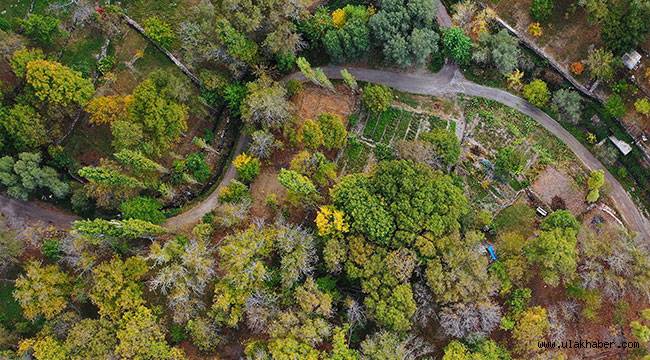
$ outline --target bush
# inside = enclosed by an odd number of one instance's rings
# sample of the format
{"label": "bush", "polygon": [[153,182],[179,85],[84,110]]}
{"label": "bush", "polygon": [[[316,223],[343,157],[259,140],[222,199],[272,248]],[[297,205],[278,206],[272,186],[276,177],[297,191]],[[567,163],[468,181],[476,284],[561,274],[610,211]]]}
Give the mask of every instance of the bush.
{"label": "bush", "polygon": [[303,85],[301,81],[294,79],[290,79],[292,80],[287,81],[286,85],[287,94],[290,98],[301,93],[303,90]]}
{"label": "bush", "polygon": [[374,113],[380,113],[386,111],[391,104],[393,95],[391,89],[383,85],[370,84],[365,87],[363,92],[362,99],[363,105],[370,111]]}
{"label": "bush", "polygon": [[50,239],[44,241],[41,250],[43,255],[48,259],[53,261],[57,261],[60,257],[61,252],[59,240]]}
{"label": "bush", "polygon": [[522,152],[511,146],[506,146],[498,151],[495,162],[495,168],[497,173],[503,176],[510,175],[519,175],[523,170],[526,163],[526,158]]}
{"label": "bush", "polygon": [[156,224],[161,224],[165,219],[165,214],[161,211],[162,205],[158,200],[150,197],[140,196],[127,200],[120,205],[120,211],[124,219],[135,219],[147,221]]}
{"label": "bush", "polygon": [[310,119],[306,119],[300,128],[298,135],[299,140],[302,144],[308,148],[312,149],[316,149],[322,145],[323,145],[324,137],[319,124]]}
{"label": "bush", "polygon": [[453,27],[443,31],[443,43],[446,55],[460,65],[464,65],[468,64],[471,58],[472,42],[470,37],[466,35],[462,29],[457,27]]}
{"label": "bush", "polygon": [[625,104],[621,96],[617,95],[612,95],[606,100],[605,105],[605,109],[606,113],[612,117],[616,118],[620,118],[626,113],[626,109]]}
{"label": "bush", "polygon": [[528,84],[524,86],[523,90],[523,94],[526,99],[532,104],[536,106],[542,108],[549,102],[550,94],[546,83],[539,79],[537,79],[532,81]]}
{"label": "bush", "polygon": [[554,4],[552,0],[533,0],[531,6],[530,10],[530,14],[533,19],[537,21],[542,22],[546,21],[552,14]]}
{"label": "bush", "polygon": [[323,136],[323,147],[328,150],[339,149],[345,145],[347,137],[347,131],[342,118],[337,115],[327,113],[319,115],[317,121]]}
{"label": "bush", "polygon": [[144,29],[146,33],[152,40],[160,45],[165,48],[167,48],[171,46],[174,40],[174,32],[169,24],[157,17],[153,16],[148,18],[144,22]]}
{"label": "bush", "polygon": [[291,53],[280,53],[275,55],[278,70],[284,73],[289,73],[295,68],[296,64],[296,58],[295,54]]}
{"label": "bush", "polygon": [[248,187],[244,184],[236,180],[232,180],[228,185],[224,187],[220,190],[218,198],[220,202],[227,203],[239,203],[245,200],[250,198],[250,193]]}
{"label": "bush", "polygon": [[208,166],[202,153],[191,153],[185,161],[185,166],[186,170],[190,172],[193,178],[202,183],[206,181],[210,178],[211,174],[210,170]]}
{"label": "bush", "polygon": [[244,183],[250,183],[259,175],[260,171],[261,164],[259,159],[247,154],[243,153],[236,157],[233,161],[237,174],[238,179]]}
{"label": "bush", "polygon": [[51,45],[56,37],[60,34],[59,27],[59,20],[54,17],[35,14],[31,14],[26,20],[22,21],[22,25],[25,35],[42,45]]}

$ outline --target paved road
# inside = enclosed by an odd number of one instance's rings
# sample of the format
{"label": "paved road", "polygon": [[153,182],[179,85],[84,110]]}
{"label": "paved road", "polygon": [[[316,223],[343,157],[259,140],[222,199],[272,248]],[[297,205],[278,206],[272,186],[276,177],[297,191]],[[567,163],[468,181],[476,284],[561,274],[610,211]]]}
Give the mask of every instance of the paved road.
{"label": "paved road", "polygon": [[25,226],[30,223],[35,222],[40,222],[45,225],[53,225],[62,229],[68,229],[73,221],[79,219],[75,215],[69,214],[59,209],[52,205],[38,201],[33,201],[27,202],[16,200],[0,194],[0,213],[13,226]]}
{"label": "paved road", "polygon": [[[531,117],[566,144],[584,164],[589,170],[603,169],[608,183],[611,189],[610,194],[613,202],[630,229],[638,233],[640,238],[650,240],[650,222],[643,215],[623,187],[590,152],[556,121],[539,109],[522,99],[505,91],[480,85],[465,79],[456,66],[447,64],[438,74],[425,74],[421,73],[413,74],[396,71],[348,67],[348,69],[358,80],[386,85],[401,91],[424,95],[440,96],[460,94],[491,99],[517,110]],[[323,68],[324,72],[331,78],[340,79],[341,66],[328,66]],[[299,79],[301,74],[297,74],[292,76]]]}
{"label": "paved road", "polygon": [[[187,229],[200,221],[204,215],[215,209],[219,203],[218,198],[219,190],[229,183],[236,175],[236,171],[233,165],[231,163],[219,184],[207,197],[197,204],[178,215],[168,219],[163,226],[168,229],[173,230],[182,230]],[[233,158],[240,154],[246,149],[250,139],[247,135],[242,134],[236,143]]]}

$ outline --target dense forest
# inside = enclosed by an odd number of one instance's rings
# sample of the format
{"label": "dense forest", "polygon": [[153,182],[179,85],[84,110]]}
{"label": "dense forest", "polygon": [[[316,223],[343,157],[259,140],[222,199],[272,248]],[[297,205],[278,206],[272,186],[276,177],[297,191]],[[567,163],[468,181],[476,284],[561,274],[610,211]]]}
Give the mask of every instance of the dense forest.
{"label": "dense forest", "polygon": [[[650,63],[637,65],[643,76],[629,75],[619,56],[638,48],[650,53],[650,2],[645,0],[513,1],[393,0],[367,1],[245,0],[113,1],[7,0],[0,7],[0,359],[188,359],[475,360],[607,358],[648,359],[650,338],[650,172],[642,142],[629,130],[650,128]],[[589,40],[558,38],[554,33],[573,18],[594,30]],[[554,52],[559,41],[591,41],[589,49],[567,56]],[[613,138],[631,147],[624,155]],[[585,340],[594,346],[560,346]]]}

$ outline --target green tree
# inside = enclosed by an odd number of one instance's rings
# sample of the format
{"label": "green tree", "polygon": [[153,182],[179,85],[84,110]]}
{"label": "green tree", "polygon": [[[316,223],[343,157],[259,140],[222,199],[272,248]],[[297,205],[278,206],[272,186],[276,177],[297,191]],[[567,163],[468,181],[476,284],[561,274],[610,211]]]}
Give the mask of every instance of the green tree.
{"label": "green tree", "polygon": [[51,319],[66,308],[71,290],[71,280],[67,274],[61,271],[57,265],[49,265],[43,266],[40,262],[32,261],[25,266],[26,273],[19,276],[15,283],[16,288],[14,292],[14,297],[20,304],[26,318],[33,320],[40,316]]}
{"label": "green tree", "polygon": [[522,152],[512,146],[506,146],[498,151],[496,157],[495,164],[495,168],[498,173],[504,175],[510,175],[517,176],[523,171],[527,161],[526,158]]}
{"label": "green tree", "polygon": [[293,201],[297,202],[302,201],[309,203],[316,201],[320,198],[320,196],[316,188],[310,179],[293,170],[281,169],[278,175],[278,182],[286,189]]}
{"label": "green tree", "polygon": [[328,150],[340,149],[345,145],[347,138],[347,131],[343,120],[340,116],[333,114],[325,113],[318,116],[317,121],[319,127],[323,135],[323,147]]}
{"label": "green tree", "polygon": [[650,116],[650,101],[649,99],[644,97],[639,99],[635,101],[634,106],[636,111],[641,114],[647,117]]}
{"label": "green tree", "polygon": [[125,149],[123,149],[114,154],[114,155],[118,162],[124,166],[132,170],[133,172],[141,174],[159,173],[163,174],[168,173],[167,169],[158,163],[146,157],[142,152]]}
{"label": "green tree", "polygon": [[198,347],[202,352],[210,352],[215,351],[220,342],[220,338],[218,336],[218,330],[210,320],[203,317],[197,317],[199,318],[192,319],[187,322],[186,328],[192,340],[192,343]]}
{"label": "green tree", "polygon": [[523,90],[523,94],[526,99],[533,105],[541,108],[545,106],[549,102],[550,94],[547,85],[544,81],[539,79],[535,79],[528,84],[524,86]]}
{"label": "green tree", "polygon": [[0,158],[0,184],[6,187],[8,192],[9,196],[23,200],[27,200],[30,194],[40,189],[45,189],[51,192],[54,197],[61,199],[65,197],[69,191],[69,185],[65,182],[59,179],[59,176],[53,168],[46,166],[41,166],[41,157],[40,153],[20,153],[17,161],[8,156]]}
{"label": "green tree", "polygon": [[258,45],[253,41],[248,39],[245,35],[238,31],[225,19],[219,19],[216,26],[218,38],[222,44],[226,46],[228,53],[237,59],[251,65],[255,64],[258,60]]}
{"label": "green tree", "polygon": [[310,119],[306,119],[303,123],[298,132],[298,137],[300,142],[306,147],[313,150],[317,149],[323,145],[323,140],[324,136],[318,123]]}
{"label": "green tree", "polygon": [[173,360],[180,360],[185,358],[183,351],[179,349],[170,347],[165,340],[165,333],[158,320],[151,310],[144,306],[140,305],[126,312],[119,321],[116,336],[118,344],[115,349],[115,353],[122,358],[131,359],[150,359]]}
{"label": "green tree", "polygon": [[83,186],[87,194],[96,200],[99,206],[107,208],[113,208],[118,206],[123,201],[137,194],[144,186],[142,182],[130,176],[124,174],[112,164],[106,162],[102,165],[97,167],[84,167],[78,171],[78,174],[89,181]]}
{"label": "green tree", "polygon": [[538,237],[533,239],[526,250],[526,254],[529,260],[539,266],[541,275],[544,281],[551,286],[558,286],[562,280],[565,284],[574,278],[577,266],[577,252],[576,248],[577,244],[577,231],[572,228],[553,228],[555,229],[542,231]]}
{"label": "green tree", "polygon": [[447,56],[460,65],[467,65],[471,58],[472,41],[470,37],[465,34],[462,28],[453,27],[443,31],[443,44]]}
{"label": "green tree", "polygon": [[434,1],[428,0],[421,1],[411,0],[390,0],[381,2],[381,8],[375,15],[370,18],[369,22],[375,44],[381,48],[385,59],[390,63],[400,67],[421,66],[425,64],[429,57],[439,52],[438,44],[439,36],[435,30],[436,26],[435,22],[436,6]]}
{"label": "green tree", "polygon": [[580,121],[582,112],[582,98],[576,91],[564,89],[560,89],[553,94],[552,103],[556,110],[560,115],[561,119],[576,125]]}
{"label": "green tree", "polygon": [[124,261],[116,257],[110,261],[99,264],[93,270],[93,286],[89,294],[90,300],[98,307],[101,318],[113,321],[119,321],[124,313],[135,309],[144,304],[144,299],[142,299],[142,287],[140,280],[144,277],[148,270],[147,264],[144,258],[140,257],[133,257],[129,258]]}
{"label": "green tree", "polygon": [[162,205],[158,200],[150,197],[139,196],[123,202],[120,206],[120,211],[124,219],[137,219],[146,221],[155,224],[161,224],[165,219],[165,214],[161,211]]}
{"label": "green tree", "polygon": [[60,21],[56,18],[51,16],[36,14],[31,14],[24,20],[21,23],[25,35],[42,45],[48,46],[52,44],[55,39],[61,34],[59,27]]}
{"label": "green tree", "polygon": [[553,0],[533,0],[531,5],[530,12],[531,17],[536,21],[540,22],[544,22],[549,19],[552,14],[553,10],[554,4]]}
{"label": "green tree", "polygon": [[153,41],[165,48],[169,48],[172,44],[175,38],[174,32],[169,24],[156,16],[153,16],[146,19],[143,23],[146,35],[150,37]]}
{"label": "green tree", "polygon": [[650,7],[646,1],[608,1],[609,12],[605,17],[601,24],[601,35],[603,42],[610,49],[618,54],[622,54],[634,48],[643,41],[650,30],[650,25],[647,20],[650,15]]}
{"label": "green tree", "polygon": [[472,56],[474,60],[485,63],[490,62],[494,64],[501,73],[505,75],[510,74],[516,70],[521,52],[517,38],[509,34],[507,30],[503,29],[495,34],[486,33],[482,33],[479,38],[479,46]]}
{"label": "green tree", "polygon": [[81,360],[106,358],[111,356],[117,343],[115,337],[114,328],[110,321],[103,319],[82,319],[71,328],[67,335],[65,342],[65,346],[69,351],[68,355],[70,360]]}
{"label": "green tree", "polygon": [[612,117],[616,118],[620,118],[625,114],[627,110],[624,102],[621,96],[617,94],[609,96],[604,104],[606,113]]}
{"label": "green tree", "polygon": [[245,153],[242,153],[235,158],[232,162],[237,172],[238,179],[244,183],[249,183],[253,181],[260,173],[261,163],[259,159],[249,155]]}
{"label": "green tree", "polygon": [[177,97],[174,93],[179,80],[171,75],[161,72],[154,72],[134,89],[133,99],[128,108],[129,117],[112,122],[111,128],[113,135],[113,146],[118,150],[126,149],[140,151],[147,156],[157,157],[163,155],[178,139],[187,128],[188,111],[186,106],[179,103]]}
{"label": "green tree", "polygon": [[600,196],[600,190],[605,183],[605,178],[603,170],[595,170],[591,172],[587,181],[588,189],[589,192],[587,196],[587,202],[593,203],[597,201]]}
{"label": "green tree", "polygon": [[364,87],[362,97],[362,101],[364,106],[370,111],[374,113],[378,114],[387,110],[391,104],[393,95],[391,89],[383,85],[369,84]]}
{"label": "green tree", "polygon": [[420,135],[420,139],[421,139],[432,144],[437,158],[446,166],[451,166],[458,162],[460,155],[461,148],[460,147],[460,143],[455,133],[448,130],[439,128],[424,133]]}
{"label": "green tree", "polygon": [[33,150],[48,142],[47,131],[45,127],[44,120],[40,114],[31,106],[22,104],[16,104],[5,113],[0,112],[0,126],[5,132],[5,137],[12,142],[13,148],[17,151],[24,151]]}
{"label": "green tree", "polygon": [[357,5],[347,5],[343,8],[334,12],[343,12],[344,23],[339,26],[333,26],[327,31],[322,39],[323,44],[329,56],[336,62],[342,62],[357,59],[363,57],[367,52],[370,45],[370,41],[368,21],[371,15],[365,6]]}

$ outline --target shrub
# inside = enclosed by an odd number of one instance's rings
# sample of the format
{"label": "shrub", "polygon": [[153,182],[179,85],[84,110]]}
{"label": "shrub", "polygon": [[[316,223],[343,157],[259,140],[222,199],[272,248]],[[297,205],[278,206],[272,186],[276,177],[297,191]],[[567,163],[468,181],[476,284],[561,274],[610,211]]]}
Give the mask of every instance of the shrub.
{"label": "shrub", "polygon": [[306,119],[300,128],[298,135],[299,140],[302,144],[308,148],[312,149],[316,149],[322,145],[323,145],[324,137],[319,124],[310,119]]}
{"label": "shrub", "polygon": [[237,174],[238,179],[244,183],[250,183],[259,175],[260,171],[261,164],[259,159],[245,153],[242,153],[236,157],[233,161]]}
{"label": "shrub", "polygon": [[606,100],[605,105],[605,109],[606,113],[612,117],[616,118],[620,118],[622,116],[626,113],[626,109],[624,101],[620,95],[612,95]]}
{"label": "shrub", "polygon": [[41,250],[44,256],[48,259],[53,261],[57,261],[60,257],[61,251],[60,246],[60,242],[54,239],[44,240]]}
{"label": "shrub", "polygon": [[460,65],[464,65],[468,64],[471,58],[472,41],[470,37],[466,35],[462,29],[457,27],[453,27],[443,32],[443,43],[446,55]]}
{"label": "shrub", "polygon": [[146,33],[153,41],[157,43],[163,47],[167,48],[171,46],[174,40],[174,32],[169,24],[157,17],[153,16],[148,18],[144,22],[144,28]]}
{"label": "shrub", "polygon": [[643,98],[635,101],[634,106],[636,111],[641,114],[645,116],[650,116],[650,100],[647,98]]}
{"label": "shrub", "polygon": [[545,106],[549,100],[550,94],[546,83],[539,79],[537,79],[532,81],[528,84],[524,86],[523,90],[523,94],[526,99],[532,104],[540,108]]}
{"label": "shrub", "polygon": [[339,149],[345,145],[347,137],[347,131],[342,118],[337,115],[327,113],[319,115],[317,121],[323,136],[323,147],[328,150]]}
{"label": "shrub", "polygon": [[387,87],[383,85],[370,84],[365,87],[363,93],[362,97],[362,101],[365,107],[370,111],[374,113],[380,113],[387,110],[390,105],[392,101],[392,91]]}
{"label": "shrub", "polygon": [[303,85],[301,81],[294,79],[292,79],[288,81],[287,80],[286,87],[288,97],[292,97],[299,94],[303,91]]}
{"label": "shrub", "polygon": [[31,14],[27,19],[22,21],[22,25],[25,35],[42,45],[51,45],[55,38],[60,34],[59,27],[59,21],[57,18],[50,16],[45,16],[37,14]]}
{"label": "shrub", "polygon": [[530,10],[530,14],[533,19],[537,21],[542,22],[546,21],[552,14],[554,4],[552,0],[533,0],[531,6]]}
{"label": "shrub", "polygon": [[165,219],[165,214],[161,211],[162,205],[158,200],[150,197],[140,196],[127,200],[120,205],[120,211],[124,219],[135,219],[147,221],[156,224],[161,224]]}
{"label": "shrub", "polygon": [[498,151],[495,162],[495,168],[497,172],[502,175],[519,175],[523,170],[526,163],[526,159],[523,153],[515,148],[511,146],[506,146]]}
{"label": "shrub", "polygon": [[250,198],[250,193],[248,187],[244,184],[236,180],[232,180],[228,185],[222,188],[219,192],[219,201],[225,203],[239,203],[245,200]]}
{"label": "shrub", "polygon": [[210,177],[211,173],[209,168],[202,153],[193,153],[189,155],[185,161],[185,167],[191,174],[193,178],[200,182],[206,182]]}

